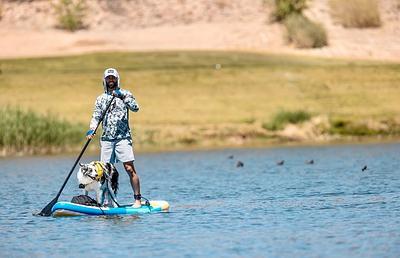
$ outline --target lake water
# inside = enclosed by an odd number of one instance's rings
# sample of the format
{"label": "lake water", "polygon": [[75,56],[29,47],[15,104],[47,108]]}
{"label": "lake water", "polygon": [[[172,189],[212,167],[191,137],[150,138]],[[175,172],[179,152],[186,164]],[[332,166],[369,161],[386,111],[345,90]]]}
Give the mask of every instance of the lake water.
{"label": "lake water", "polygon": [[[158,154],[137,154],[136,166],[141,178],[143,196],[153,199],[167,200],[171,206],[170,212],[137,216],[95,217],[86,216],[57,218],[32,216],[55,197],[76,157],[43,157],[0,159],[0,166],[0,238],[0,257],[42,256],[93,257],[130,256],[151,257],[375,257],[400,257],[400,144],[382,145],[368,145],[226,150],[164,153]],[[128,178],[121,166],[117,166],[121,174],[119,200],[121,204],[133,201]],[[60,200],[70,200],[72,196],[80,194],[75,174],[72,176]],[[83,161],[97,160],[97,157],[84,157]],[[244,163],[243,167],[235,167],[238,159]],[[280,167],[275,163],[280,160],[286,160]],[[315,164],[305,164],[312,158]],[[367,170],[361,170],[367,164]]]}

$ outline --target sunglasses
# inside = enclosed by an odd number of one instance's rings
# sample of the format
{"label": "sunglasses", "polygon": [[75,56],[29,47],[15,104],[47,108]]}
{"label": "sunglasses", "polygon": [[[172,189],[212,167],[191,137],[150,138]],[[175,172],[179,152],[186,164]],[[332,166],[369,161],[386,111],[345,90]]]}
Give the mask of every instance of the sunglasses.
{"label": "sunglasses", "polygon": [[108,76],[104,79],[107,81],[116,81],[117,79],[115,76],[111,75]]}

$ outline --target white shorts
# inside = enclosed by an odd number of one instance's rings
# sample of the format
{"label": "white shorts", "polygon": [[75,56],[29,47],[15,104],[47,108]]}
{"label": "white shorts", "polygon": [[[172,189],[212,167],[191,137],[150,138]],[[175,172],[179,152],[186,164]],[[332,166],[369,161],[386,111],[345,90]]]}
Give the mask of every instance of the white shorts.
{"label": "white shorts", "polygon": [[120,139],[122,140],[108,141],[100,141],[101,151],[101,161],[104,162],[116,163],[119,161],[123,162],[134,161],[135,159],[133,151],[132,143],[132,139]]}

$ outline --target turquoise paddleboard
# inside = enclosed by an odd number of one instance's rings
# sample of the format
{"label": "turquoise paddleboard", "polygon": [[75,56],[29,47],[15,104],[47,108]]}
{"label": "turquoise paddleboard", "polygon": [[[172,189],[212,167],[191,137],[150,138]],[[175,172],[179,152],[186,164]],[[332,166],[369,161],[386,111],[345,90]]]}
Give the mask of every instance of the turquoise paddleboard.
{"label": "turquoise paddleboard", "polygon": [[146,206],[144,202],[142,203],[142,207],[138,208],[134,208],[129,205],[122,206],[113,208],[105,207],[88,206],[69,202],[57,202],[52,208],[52,216],[66,216],[89,215],[121,215],[130,214],[130,215],[151,213],[164,212],[168,211],[169,207],[169,203],[165,201],[150,201],[150,206]]}

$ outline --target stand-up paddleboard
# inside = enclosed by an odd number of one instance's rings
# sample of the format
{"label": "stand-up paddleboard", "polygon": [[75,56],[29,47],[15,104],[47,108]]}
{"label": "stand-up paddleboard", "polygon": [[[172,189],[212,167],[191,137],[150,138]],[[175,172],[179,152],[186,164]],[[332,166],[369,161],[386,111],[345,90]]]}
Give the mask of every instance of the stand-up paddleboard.
{"label": "stand-up paddleboard", "polygon": [[146,206],[144,202],[142,203],[142,207],[138,208],[134,208],[130,205],[126,205],[114,208],[104,207],[89,206],[68,202],[57,202],[52,208],[52,216],[68,216],[91,215],[134,215],[150,213],[164,212],[168,211],[169,207],[169,203],[166,201],[150,201],[150,205]]}

